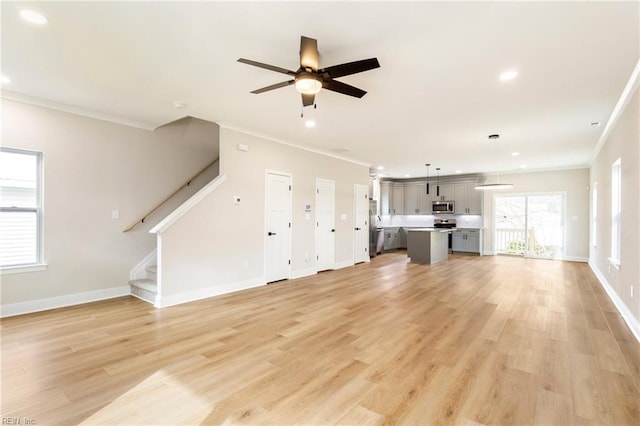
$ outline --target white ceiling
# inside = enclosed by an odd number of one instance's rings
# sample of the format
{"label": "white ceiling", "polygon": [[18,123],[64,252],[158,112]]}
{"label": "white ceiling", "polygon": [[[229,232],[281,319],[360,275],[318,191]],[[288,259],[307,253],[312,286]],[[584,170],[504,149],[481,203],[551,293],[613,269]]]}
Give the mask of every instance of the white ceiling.
{"label": "white ceiling", "polygon": [[[440,174],[517,171],[522,163],[529,170],[586,166],[608,119],[640,55],[640,3],[636,2],[406,2],[321,2],[317,3],[223,2],[2,2],[2,74],[11,78],[12,84],[3,86],[3,96],[59,105],[153,128],[187,114],[283,141],[307,146],[385,168],[392,177],[425,176],[427,162],[443,169]],[[255,96],[249,91],[288,79],[284,75],[238,63],[241,57],[296,70],[300,35],[318,39],[321,67],[377,56],[382,68],[339,79],[369,92],[361,100],[323,90],[316,98],[318,109],[305,108],[305,117],[317,121],[316,128],[307,128],[300,116],[302,102],[292,86]],[[50,20],[45,26],[32,26],[18,16],[21,8],[36,9]],[[499,73],[512,68],[520,73],[514,81],[500,82]],[[491,133],[500,133],[497,161],[495,145],[486,138]],[[184,109],[175,109],[174,100],[186,103]],[[599,128],[589,126],[594,121],[603,122]],[[522,154],[511,158],[513,150]]]}

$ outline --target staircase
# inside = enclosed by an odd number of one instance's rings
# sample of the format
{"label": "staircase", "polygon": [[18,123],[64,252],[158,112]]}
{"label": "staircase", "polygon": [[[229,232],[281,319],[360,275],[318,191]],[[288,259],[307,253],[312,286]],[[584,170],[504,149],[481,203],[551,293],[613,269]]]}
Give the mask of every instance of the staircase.
{"label": "staircase", "polygon": [[128,282],[131,288],[131,295],[132,295],[150,303],[155,304],[156,303],[157,289],[157,266],[155,265],[145,266],[145,278],[133,279]]}

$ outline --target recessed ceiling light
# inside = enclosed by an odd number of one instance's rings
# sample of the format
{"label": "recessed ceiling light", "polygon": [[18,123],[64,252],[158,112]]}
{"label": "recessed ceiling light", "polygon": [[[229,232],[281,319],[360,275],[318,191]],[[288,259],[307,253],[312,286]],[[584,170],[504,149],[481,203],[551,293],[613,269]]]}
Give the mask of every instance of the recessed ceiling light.
{"label": "recessed ceiling light", "polygon": [[315,127],[316,125],[315,121],[311,120],[307,120],[305,123],[305,126],[309,128]]}
{"label": "recessed ceiling light", "polygon": [[176,109],[180,109],[184,108],[186,104],[184,102],[180,101],[174,101],[174,106]]}
{"label": "recessed ceiling light", "polygon": [[455,173],[458,174],[463,172],[460,170],[456,170]]}
{"label": "recessed ceiling light", "polygon": [[520,153],[518,152],[513,152],[512,151],[511,156],[516,157],[520,155]]}
{"label": "recessed ceiling light", "polygon": [[519,167],[519,168],[524,169],[528,167],[526,164],[521,164]]}
{"label": "recessed ceiling light", "polygon": [[595,127],[599,127],[601,124],[601,122],[592,122],[591,121],[590,126]]}
{"label": "recessed ceiling light", "polygon": [[11,79],[6,76],[2,75],[1,77],[0,75],[0,83],[3,84],[11,84]]}
{"label": "recessed ceiling light", "polygon": [[408,174],[403,175],[407,178],[412,177],[410,176],[412,175]]}
{"label": "recessed ceiling light", "polygon": [[384,170],[384,166],[379,166],[378,165],[377,170]]}
{"label": "recessed ceiling light", "polygon": [[39,25],[43,25],[48,23],[48,19],[43,15],[35,11],[26,9],[22,9],[20,12],[20,16],[26,21],[32,24]]}
{"label": "recessed ceiling light", "polygon": [[518,73],[518,72],[514,70],[511,70],[501,73],[499,77],[501,81],[505,81],[512,80],[517,77]]}

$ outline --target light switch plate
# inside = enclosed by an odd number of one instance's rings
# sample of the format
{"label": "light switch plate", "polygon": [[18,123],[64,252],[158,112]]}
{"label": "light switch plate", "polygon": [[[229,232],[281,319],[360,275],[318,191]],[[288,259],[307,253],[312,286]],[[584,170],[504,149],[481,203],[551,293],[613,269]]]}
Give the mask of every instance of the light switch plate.
{"label": "light switch plate", "polygon": [[113,210],[112,211],[112,216],[111,214],[112,219],[116,220],[119,219],[120,215],[119,210],[115,209]]}

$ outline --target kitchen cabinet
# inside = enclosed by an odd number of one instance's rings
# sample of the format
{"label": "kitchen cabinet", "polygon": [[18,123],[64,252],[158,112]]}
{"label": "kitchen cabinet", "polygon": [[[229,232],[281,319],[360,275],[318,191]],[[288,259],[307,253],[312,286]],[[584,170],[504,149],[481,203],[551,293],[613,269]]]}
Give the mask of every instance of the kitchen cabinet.
{"label": "kitchen cabinet", "polygon": [[475,189],[475,185],[471,184],[454,184],[454,190],[455,214],[482,214],[482,192]]}
{"label": "kitchen cabinet", "polygon": [[421,214],[419,207],[418,200],[419,188],[418,183],[412,183],[405,183],[403,190],[403,214],[408,215]]}
{"label": "kitchen cabinet", "polygon": [[398,246],[397,248],[406,249],[407,247],[407,230],[404,228],[400,228],[399,227],[397,236]]}
{"label": "kitchen cabinet", "polygon": [[[431,190],[429,195],[426,194],[426,182],[418,183],[418,204],[419,214],[424,215],[432,215],[432,195]],[[430,191],[432,186],[430,184]]]}
{"label": "kitchen cabinet", "polygon": [[390,208],[391,186],[391,182],[384,181],[380,183],[380,215],[390,215]]}
{"label": "kitchen cabinet", "polygon": [[391,203],[390,214],[400,215],[404,214],[404,184],[393,182],[391,188],[391,200],[390,205]]}
{"label": "kitchen cabinet", "polygon": [[469,187],[468,198],[467,200],[468,214],[474,214],[478,215],[482,214],[483,198],[484,192],[480,190],[475,189],[475,184],[470,184]]}
{"label": "kitchen cabinet", "polygon": [[457,229],[452,231],[452,251],[459,252],[480,253],[480,240],[479,236],[480,232],[478,229]]}
{"label": "kitchen cabinet", "polygon": [[384,228],[384,251],[396,249],[400,247],[399,232],[399,228]]}
{"label": "kitchen cabinet", "polygon": [[437,185],[431,182],[430,186],[430,190],[433,194],[432,195],[432,201],[450,201],[454,200],[454,184],[440,184],[439,187],[440,188],[439,192],[439,196],[435,194],[437,194]]}
{"label": "kitchen cabinet", "polygon": [[435,182],[430,182],[430,194],[426,194],[426,182],[402,182],[382,181],[380,185],[380,215],[432,215],[432,201],[455,201],[455,214],[471,214],[478,215],[482,214],[482,191],[475,190],[475,185],[470,183],[446,183],[440,185],[440,195],[436,196],[437,186]]}

